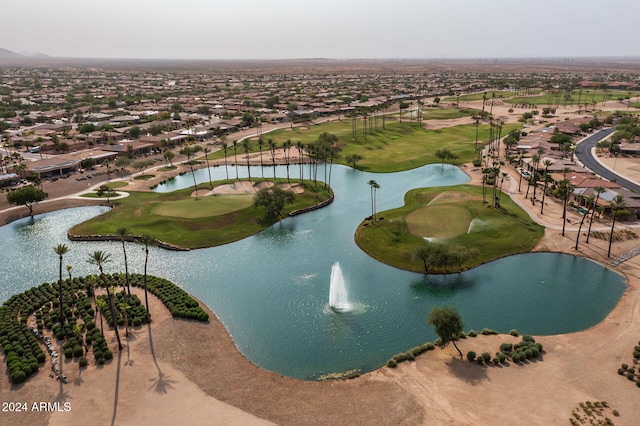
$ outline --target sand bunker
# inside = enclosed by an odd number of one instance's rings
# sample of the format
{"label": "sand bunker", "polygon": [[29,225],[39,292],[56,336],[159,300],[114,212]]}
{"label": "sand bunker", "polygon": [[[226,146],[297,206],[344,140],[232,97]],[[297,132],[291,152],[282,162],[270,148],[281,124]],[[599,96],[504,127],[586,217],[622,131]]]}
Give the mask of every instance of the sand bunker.
{"label": "sand bunker", "polygon": [[[233,194],[250,194],[258,192],[261,189],[274,186],[274,182],[264,181],[260,182],[254,185],[252,182],[246,181],[236,182],[217,186],[211,190],[198,190],[197,195],[199,197],[212,195]],[[299,194],[304,192],[304,186],[296,183],[292,184],[286,183],[277,185],[279,188],[285,190],[289,190]],[[194,190],[192,197],[196,197],[196,193]]]}

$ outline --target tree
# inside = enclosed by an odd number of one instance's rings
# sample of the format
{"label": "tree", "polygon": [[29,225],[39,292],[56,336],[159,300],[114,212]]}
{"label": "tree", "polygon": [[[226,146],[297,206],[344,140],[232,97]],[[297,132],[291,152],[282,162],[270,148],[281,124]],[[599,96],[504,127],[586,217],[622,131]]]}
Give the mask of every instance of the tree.
{"label": "tree", "polygon": [[542,162],[545,167],[544,176],[544,186],[542,200],[540,214],[543,215],[543,213],[545,198],[547,190],[547,186],[550,179],[548,175],[548,168],[554,163],[550,159],[546,159]]}
{"label": "tree", "polygon": [[173,167],[173,163],[172,162],[173,158],[175,158],[175,154],[174,152],[170,150],[167,150],[163,152],[163,158],[168,162],[171,167]]}
{"label": "tree", "polygon": [[602,193],[606,192],[606,189],[602,186],[597,186],[593,189],[596,194],[595,200],[593,204],[592,212],[591,213],[589,225],[587,233],[586,243],[588,244],[589,242],[590,233],[595,213],[598,208],[598,204],[599,198]]}
{"label": "tree", "polygon": [[198,200],[198,190],[197,183],[195,177],[195,173],[193,167],[193,162],[192,160],[196,153],[202,150],[202,149],[199,145],[195,145],[191,147],[184,147],[180,152],[181,155],[186,155],[188,160],[187,164],[189,165],[192,175],[194,183],[195,193],[195,199]]}
{"label": "tree", "polygon": [[151,236],[147,234],[143,234],[139,240],[140,244],[144,245],[145,255],[143,282],[145,295],[145,303],[147,314],[147,321],[150,322],[150,316],[148,300],[147,281],[147,268],[149,251],[149,247],[155,245],[155,240]]}
{"label": "tree", "polygon": [[450,263],[453,259],[449,252],[443,245],[427,243],[418,247],[413,254],[413,259],[422,261],[425,270],[425,274],[429,274],[429,267],[443,267]]}
{"label": "tree", "polygon": [[248,139],[244,139],[242,142],[243,150],[245,154],[246,164],[247,164],[248,176],[249,181],[251,181],[250,164],[250,158],[249,154],[250,150],[250,143]]}
{"label": "tree", "polygon": [[100,318],[100,330],[102,334],[104,334],[103,323],[102,311],[106,306],[106,302],[102,299],[95,299],[94,297],[96,309],[98,311]]}
{"label": "tree", "polygon": [[124,169],[127,167],[131,165],[131,159],[126,156],[119,156],[115,162],[116,167],[121,167],[119,168]]}
{"label": "tree", "polygon": [[238,141],[236,140],[235,139],[232,143],[234,154],[234,159],[236,174],[236,179],[238,179],[238,173],[237,154],[237,147]]}
{"label": "tree", "polygon": [[[124,227],[120,227],[116,229],[116,234],[119,238],[121,242],[124,256],[125,272],[126,291],[129,295],[131,294],[130,289],[130,281],[128,272],[128,268],[127,255],[125,243],[127,239],[131,234],[128,228]],[[123,287],[124,290],[124,284]]]}
{"label": "tree", "polygon": [[142,174],[143,176],[144,170],[148,168],[154,164],[154,160],[141,160],[133,163],[133,167],[138,170],[139,170],[141,176]]}
{"label": "tree", "polygon": [[228,145],[226,141],[223,141],[221,145],[223,150],[224,156],[224,160],[226,176],[226,179],[229,180],[228,172],[227,155]]}
{"label": "tree", "polygon": [[615,224],[618,211],[619,210],[626,208],[626,203],[622,195],[618,194],[614,198],[610,203],[612,218],[612,223],[609,240],[608,250],[607,257],[610,257],[612,243],[614,231]]}
{"label": "tree", "polygon": [[571,183],[568,179],[562,179],[558,184],[559,189],[562,191],[563,197],[563,212],[562,219],[563,217],[562,236],[566,235],[565,234],[566,218],[566,213],[568,200],[570,191],[573,191],[573,187]]}
{"label": "tree", "polygon": [[114,323],[114,330],[118,344],[118,348],[122,350],[122,345],[119,334],[117,320],[114,297],[110,288],[107,283],[103,268],[104,264],[110,262],[110,254],[102,251],[96,251],[87,258],[87,263],[98,266],[101,278],[106,289],[109,306]]}
{"label": "tree", "polygon": [[207,164],[207,169],[209,178],[210,188],[214,187],[212,185],[211,171],[208,154],[211,152],[211,149],[206,147],[202,149],[205,155],[205,160]]}
{"label": "tree", "polygon": [[140,137],[141,133],[141,129],[137,126],[134,126],[128,129],[129,136],[130,135],[133,139],[137,139]]}
{"label": "tree", "polygon": [[377,183],[375,180],[371,180],[366,183],[370,186],[370,191],[371,211],[371,219],[375,221],[375,216],[374,195],[374,188]]}
{"label": "tree", "polygon": [[444,306],[442,307],[434,307],[427,316],[427,323],[433,326],[441,341],[440,346],[445,347],[450,343],[452,343],[460,355],[461,360],[463,355],[455,342],[463,332],[463,328],[464,326],[460,315],[455,307],[451,306]]}
{"label": "tree", "polygon": [[[59,257],[59,298],[60,320],[60,325],[63,326],[64,324],[64,316],[63,293],[62,274],[62,270],[63,256],[68,252],[69,248],[64,244],[60,244],[54,247],[54,251]],[[69,285],[72,285],[71,281]]]}
{"label": "tree", "polygon": [[442,168],[445,160],[454,159],[458,158],[458,156],[450,151],[448,148],[445,148],[438,150],[435,152],[435,156],[441,159]]}
{"label": "tree", "polygon": [[293,192],[280,189],[276,186],[273,187],[263,188],[257,192],[253,199],[253,207],[264,207],[265,211],[265,219],[270,220],[275,220],[280,216],[285,204],[292,203],[294,199],[294,195]]}
{"label": "tree", "polygon": [[118,307],[122,313],[124,318],[125,328],[125,337],[128,337],[129,335],[128,313],[128,309],[132,307],[125,302],[121,302]]}
{"label": "tree", "polygon": [[346,156],[346,160],[348,164],[351,164],[352,168],[354,168],[355,169],[357,165],[357,162],[364,159],[364,157],[358,154],[354,154],[356,153]]}
{"label": "tree", "polygon": [[35,204],[47,198],[48,194],[32,185],[28,185],[16,189],[7,193],[7,200],[10,204],[18,206],[26,206],[29,210],[30,217],[33,217],[33,208]]}

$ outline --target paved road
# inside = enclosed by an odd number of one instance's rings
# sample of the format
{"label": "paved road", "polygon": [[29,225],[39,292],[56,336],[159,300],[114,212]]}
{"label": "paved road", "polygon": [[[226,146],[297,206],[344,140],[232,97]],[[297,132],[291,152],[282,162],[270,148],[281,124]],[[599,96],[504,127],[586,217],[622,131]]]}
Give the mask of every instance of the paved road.
{"label": "paved road", "polygon": [[623,187],[635,193],[640,193],[640,185],[630,181],[610,170],[599,163],[592,153],[592,148],[595,147],[596,143],[608,136],[616,130],[613,128],[609,128],[600,131],[588,137],[578,144],[575,150],[575,154],[578,159],[584,166],[598,175],[603,177],[608,180],[614,180]]}

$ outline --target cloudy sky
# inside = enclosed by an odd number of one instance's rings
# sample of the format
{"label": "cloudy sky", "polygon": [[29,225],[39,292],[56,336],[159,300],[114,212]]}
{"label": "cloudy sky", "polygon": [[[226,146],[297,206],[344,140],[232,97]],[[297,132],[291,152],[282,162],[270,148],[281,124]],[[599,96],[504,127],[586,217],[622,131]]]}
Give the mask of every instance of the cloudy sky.
{"label": "cloudy sky", "polygon": [[77,57],[206,59],[337,58],[456,58],[640,56],[640,34],[637,23],[640,18],[640,0],[538,0],[528,1],[506,0],[158,0],[2,0],[2,22],[0,26],[0,47],[17,52],[39,52],[54,56]]}

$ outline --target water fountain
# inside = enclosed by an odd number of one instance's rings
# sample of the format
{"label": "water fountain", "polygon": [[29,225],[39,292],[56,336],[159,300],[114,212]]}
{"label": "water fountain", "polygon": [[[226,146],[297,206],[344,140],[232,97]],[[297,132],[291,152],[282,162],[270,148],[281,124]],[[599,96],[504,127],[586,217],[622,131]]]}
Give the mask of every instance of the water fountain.
{"label": "water fountain", "polygon": [[341,313],[342,312],[348,312],[352,310],[352,305],[349,301],[346,285],[339,262],[335,262],[332,267],[330,282],[329,306],[333,311]]}

